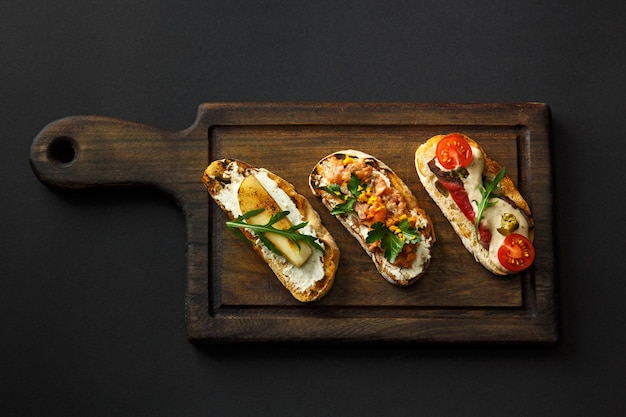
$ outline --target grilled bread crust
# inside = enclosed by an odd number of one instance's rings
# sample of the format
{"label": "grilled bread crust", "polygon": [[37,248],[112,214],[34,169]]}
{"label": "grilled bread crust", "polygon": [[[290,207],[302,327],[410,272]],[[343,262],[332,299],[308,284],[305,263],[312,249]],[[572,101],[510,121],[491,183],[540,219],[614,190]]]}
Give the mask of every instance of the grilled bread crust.
{"label": "grilled bread crust", "polygon": [[324,252],[323,256],[324,274],[322,278],[303,288],[294,279],[288,272],[288,262],[283,257],[277,256],[262,247],[262,243],[258,242],[257,237],[246,229],[240,229],[248,240],[252,243],[252,247],[270,267],[281,283],[298,301],[305,302],[319,301],[332,287],[336,271],[339,263],[340,253],[339,249],[330,233],[323,225],[319,215],[304,196],[298,193],[292,184],[271,172],[261,168],[256,168],[244,162],[231,159],[221,159],[212,162],[205,170],[203,176],[203,182],[208,192],[214,200],[232,220],[237,216],[214,197],[221,192],[230,181],[230,176],[225,174],[234,162],[240,175],[247,176],[260,171],[264,172],[287,194],[297,207],[303,219],[314,231],[319,241],[323,243]]}
{"label": "grilled bread crust", "polygon": [[[437,178],[427,165],[436,155],[436,149],[438,142],[447,135],[436,135],[418,147],[415,154],[415,165],[417,173],[422,184],[430,196],[441,210],[461,240],[465,248],[488,270],[497,275],[506,275],[512,273],[490,259],[488,250],[483,247],[475,237],[475,228],[474,223],[466,218],[449,194],[441,192],[437,185]],[[527,215],[530,228],[529,240],[533,240],[533,222],[529,206],[522,196],[509,176],[505,175],[499,183],[499,193],[510,199]],[[485,165],[482,176],[492,181],[502,168],[499,163],[489,157],[479,145],[472,139],[465,135],[461,135],[471,146],[479,149],[485,157]]]}
{"label": "grilled bread crust", "polygon": [[331,212],[338,202],[328,193],[320,189],[328,185],[323,175],[328,168],[327,162],[334,158],[343,159],[346,155],[368,160],[368,165],[383,174],[389,181],[391,187],[399,191],[407,203],[408,210],[413,211],[422,222],[423,226],[419,229],[422,239],[422,243],[427,249],[427,256],[421,259],[422,263],[420,273],[407,275],[407,269],[403,270],[393,266],[385,257],[382,250],[370,250],[366,242],[367,233],[362,228],[357,216],[353,214],[339,214],[334,216],[358,242],[372,260],[380,274],[391,284],[404,287],[412,284],[425,274],[430,261],[430,249],[435,242],[435,234],[431,220],[424,210],[419,207],[417,200],[409,188],[395,172],[387,165],[373,156],[358,150],[349,149],[335,152],[321,159],[314,167],[309,177],[309,183],[312,193],[320,198],[324,206]]}

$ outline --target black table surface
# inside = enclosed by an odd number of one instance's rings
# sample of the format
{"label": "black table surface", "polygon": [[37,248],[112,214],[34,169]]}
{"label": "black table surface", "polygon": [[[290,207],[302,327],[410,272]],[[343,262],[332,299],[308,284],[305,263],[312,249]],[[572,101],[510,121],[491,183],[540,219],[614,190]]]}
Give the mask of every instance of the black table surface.
{"label": "black table surface", "polygon": [[[4,1],[0,1],[1,192],[0,265],[0,414],[8,416],[148,416],[333,415],[549,416],[625,415],[626,407],[622,389],[626,384],[626,282],[624,275],[623,157],[626,151],[622,123],[625,116],[626,14],[621,2],[364,1],[188,1]],[[82,114],[113,116],[175,131],[190,127],[200,103],[225,101],[390,102],[458,102],[467,103],[546,102],[552,111],[555,224],[561,341],[551,346],[505,345],[248,344],[195,346],[187,341],[185,331],[185,221],[178,207],[171,198],[149,189],[116,188],[64,193],[40,184],[29,166],[30,143],[47,123],[66,116]]]}

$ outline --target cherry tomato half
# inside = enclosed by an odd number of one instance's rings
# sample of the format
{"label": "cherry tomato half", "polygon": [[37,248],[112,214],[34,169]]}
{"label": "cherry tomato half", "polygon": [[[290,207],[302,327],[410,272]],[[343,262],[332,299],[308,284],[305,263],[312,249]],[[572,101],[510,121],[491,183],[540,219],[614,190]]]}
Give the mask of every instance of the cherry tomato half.
{"label": "cherry tomato half", "polygon": [[502,244],[498,250],[498,258],[503,267],[513,272],[521,271],[527,268],[533,263],[535,256],[535,250],[533,244],[525,236],[515,233],[507,235]]}
{"label": "cherry tomato half", "polygon": [[454,133],[447,135],[438,142],[436,149],[436,155],[437,159],[442,166],[447,169],[454,169],[460,167],[466,167],[471,163],[472,157],[472,151],[468,142],[458,133]]}

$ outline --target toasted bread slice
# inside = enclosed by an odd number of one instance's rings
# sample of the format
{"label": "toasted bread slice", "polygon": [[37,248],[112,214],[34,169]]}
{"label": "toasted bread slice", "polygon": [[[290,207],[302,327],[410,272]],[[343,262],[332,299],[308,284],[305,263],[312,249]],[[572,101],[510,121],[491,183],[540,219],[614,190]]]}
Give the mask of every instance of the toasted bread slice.
{"label": "toasted bread slice", "polygon": [[[467,250],[488,270],[497,275],[504,275],[512,273],[498,261],[497,251],[505,236],[497,231],[501,217],[500,213],[509,211],[514,212],[520,223],[520,229],[515,232],[525,235],[531,242],[534,234],[534,226],[529,206],[522,196],[509,176],[505,174],[499,183],[497,193],[500,197],[492,200],[498,204],[485,210],[484,218],[481,222],[491,235],[491,239],[487,243],[478,238],[474,222],[466,217],[451,195],[441,184],[437,176],[431,167],[437,170],[435,163],[437,144],[447,135],[438,135],[429,139],[418,147],[415,154],[415,167],[421,182],[428,193],[440,209],[449,222]],[[471,147],[473,154],[473,160],[468,168],[469,176],[464,181],[464,186],[469,195],[468,199],[471,203],[475,212],[477,203],[481,198],[476,188],[477,184],[483,185],[483,179],[491,182],[502,169],[499,163],[489,157],[477,142],[465,135],[460,134]]]}
{"label": "toasted bread slice", "polygon": [[[426,272],[431,256],[431,247],[435,241],[434,229],[430,217],[419,206],[417,200],[401,178],[385,164],[373,156],[357,150],[341,150],[325,157],[316,164],[309,177],[309,184],[314,195],[321,197],[322,202],[358,242],[371,258],[379,273],[390,283],[399,286],[407,286],[413,283]],[[419,242],[405,244],[398,256],[392,260],[387,258],[381,241],[367,243],[368,235],[377,222],[392,227],[397,226],[402,215],[410,221],[410,227],[417,233]],[[347,186],[352,174],[358,176],[363,188],[359,202],[355,203],[354,210],[346,213],[332,213],[349,193]],[[328,186],[336,186],[341,188],[342,192],[328,192]]]}
{"label": "toasted bread slice", "polygon": [[[300,266],[295,265],[284,257],[268,249],[254,233],[247,229],[240,229],[244,235],[252,244],[253,248],[269,266],[282,284],[300,302],[309,302],[319,300],[331,289],[340,258],[340,252],[332,236],[323,225],[318,214],[305,197],[298,193],[292,184],[263,168],[257,168],[241,161],[230,159],[221,159],[212,162],[204,171],[203,182],[212,198],[232,220],[242,215],[239,198],[251,198],[249,193],[244,196],[239,196],[240,186],[246,177],[253,175],[271,196],[279,210],[290,212],[287,218],[293,225],[307,222],[306,226],[298,232],[316,237],[323,250],[313,249],[310,257]],[[249,201],[243,206],[250,207]]]}

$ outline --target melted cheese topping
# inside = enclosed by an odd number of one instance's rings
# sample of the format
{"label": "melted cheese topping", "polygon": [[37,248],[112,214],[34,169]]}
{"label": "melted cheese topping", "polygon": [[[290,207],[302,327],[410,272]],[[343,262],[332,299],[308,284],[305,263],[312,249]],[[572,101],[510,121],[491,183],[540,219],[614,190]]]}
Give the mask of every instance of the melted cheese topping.
{"label": "melted cheese topping", "polygon": [[[502,216],[506,213],[510,213],[514,215],[518,222],[519,226],[514,232],[529,238],[529,226],[527,218],[524,212],[518,208],[499,198],[493,198],[490,200],[496,204],[484,210],[481,222],[484,226],[492,235],[489,245],[489,256],[492,261],[498,265],[502,264],[498,261],[497,251],[506,237],[496,230],[501,226]],[[473,156],[470,165],[466,168],[469,174],[466,178],[462,178],[463,184],[475,213],[478,214],[478,203],[482,198],[479,187],[483,186],[483,179],[482,174],[484,169],[485,161],[484,156],[478,148],[472,147]],[[435,157],[436,164],[442,169],[448,171],[440,165]]]}
{"label": "melted cheese topping", "polygon": [[[295,287],[301,290],[308,288],[316,282],[324,278],[324,270],[323,255],[315,248],[311,257],[300,267],[296,267],[284,258],[270,251],[267,247],[257,240],[255,243],[261,248],[265,256],[272,259],[281,265],[284,273],[290,280]],[[288,218],[291,223],[295,225],[303,222],[304,220],[300,212],[287,193],[280,188],[276,182],[269,177],[266,170],[256,169],[248,175],[254,175],[283,211],[289,211]],[[238,172],[238,165],[234,162],[228,166],[229,170],[223,173],[223,177],[231,180],[214,198],[236,217],[242,215],[238,200],[238,191],[245,174]],[[315,232],[308,224],[300,229],[300,233],[317,237]],[[318,242],[324,248],[323,242]]]}

